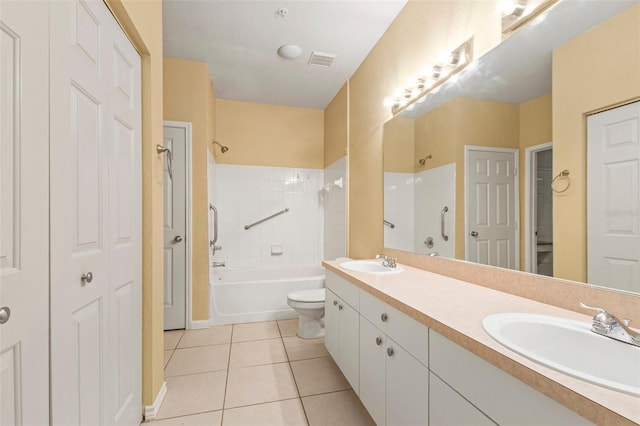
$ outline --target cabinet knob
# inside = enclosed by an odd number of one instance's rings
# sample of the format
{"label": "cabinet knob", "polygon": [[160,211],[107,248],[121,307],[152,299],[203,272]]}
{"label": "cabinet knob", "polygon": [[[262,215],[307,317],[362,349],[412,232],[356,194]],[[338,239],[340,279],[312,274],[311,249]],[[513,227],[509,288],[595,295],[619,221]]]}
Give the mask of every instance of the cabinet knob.
{"label": "cabinet knob", "polygon": [[333,305],[336,306],[337,306],[338,303],[337,300],[333,300]]}
{"label": "cabinet knob", "polygon": [[388,349],[387,347],[387,355],[390,357],[392,357],[394,353],[394,352],[393,348],[389,347]]}
{"label": "cabinet knob", "polygon": [[341,310],[343,309],[343,306],[342,305],[338,305],[338,309]]}
{"label": "cabinet knob", "polygon": [[382,313],[381,316],[381,321],[386,322],[388,318],[387,314],[386,313]]}
{"label": "cabinet knob", "polygon": [[91,283],[93,279],[93,276],[92,272],[89,272],[85,274],[82,274],[81,279],[83,285],[89,283]]}
{"label": "cabinet knob", "polygon": [[380,337],[376,337],[376,340],[375,341],[378,346],[380,346],[382,343],[382,338]]}
{"label": "cabinet knob", "polygon": [[11,311],[9,307],[5,306],[1,308],[0,309],[0,324],[4,324],[9,320],[11,313]]}

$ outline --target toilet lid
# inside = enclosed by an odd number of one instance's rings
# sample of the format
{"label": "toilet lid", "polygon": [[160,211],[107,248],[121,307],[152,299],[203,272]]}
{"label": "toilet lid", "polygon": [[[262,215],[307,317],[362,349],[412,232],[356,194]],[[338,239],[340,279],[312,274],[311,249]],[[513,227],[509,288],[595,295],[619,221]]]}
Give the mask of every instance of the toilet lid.
{"label": "toilet lid", "polygon": [[316,302],[324,302],[325,298],[325,288],[317,289],[295,291],[288,294],[288,298],[293,301],[302,302],[309,302],[307,303]]}

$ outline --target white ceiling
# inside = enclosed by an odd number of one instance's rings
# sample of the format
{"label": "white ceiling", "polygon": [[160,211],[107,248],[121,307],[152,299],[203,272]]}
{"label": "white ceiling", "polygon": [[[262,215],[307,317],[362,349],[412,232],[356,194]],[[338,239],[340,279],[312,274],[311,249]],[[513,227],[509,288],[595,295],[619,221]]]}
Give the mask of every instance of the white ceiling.
{"label": "white ceiling", "polygon": [[[352,75],[403,7],[408,0],[293,0],[283,1],[263,0],[163,0],[164,55],[207,63],[217,98],[318,109],[324,109],[343,85]],[[307,65],[311,51],[334,54],[336,58],[329,68]],[[284,44],[296,44],[302,48],[302,56],[293,60],[287,60],[277,56],[277,49]],[[289,12],[284,18],[276,12],[285,7]]]}

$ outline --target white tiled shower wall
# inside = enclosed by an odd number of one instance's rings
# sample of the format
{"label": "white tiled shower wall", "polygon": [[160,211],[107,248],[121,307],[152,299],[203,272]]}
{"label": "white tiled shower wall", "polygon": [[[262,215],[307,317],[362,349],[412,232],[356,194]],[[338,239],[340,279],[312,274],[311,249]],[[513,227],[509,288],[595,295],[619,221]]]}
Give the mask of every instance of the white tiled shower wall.
{"label": "white tiled shower wall", "polygon": [[[323,170],[273,167],[217,164],[216,169],[215,196],[219,213],[219,236],[217,244],[222,246],[222,250],[215,254],[214,261],[225,261],[227,269],[259,268],[277,266],[298,266],[319,265],[323,258],[323,235],[324,231],[323,208]],[[282,210],[289,207],[288,212],[246,230],[243,227]],[[272,254],[280,249],[283,254]]]}
{"label": "white tiled shower wall", "polygon": [[324,223],[324,256],[326,260],[332,260],[337,258],[346,256],[346,199],[347,177],[347,158],[343,157],[325,168],[324,173],[324,204],[325,208]]}

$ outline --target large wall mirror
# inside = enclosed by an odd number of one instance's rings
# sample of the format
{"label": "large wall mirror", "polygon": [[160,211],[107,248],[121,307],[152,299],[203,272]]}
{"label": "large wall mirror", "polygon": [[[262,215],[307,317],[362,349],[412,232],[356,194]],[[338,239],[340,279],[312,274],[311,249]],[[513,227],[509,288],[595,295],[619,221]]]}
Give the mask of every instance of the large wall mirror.
{"label": "large wall mirror", "polygon": [[[554,257],[562,256],[554,241],[554,199],[571,187],[574,177],[569,170],[564,172],[553,164],[555,144],[553,140],[554,92],[557,88],[552,86],[552,52],[556,48],[633,7],[638,1],[564,1],[559,2],[441,86],[439,90],[387,122],[384,127],[384,238],[386,247],[427,255],[448,257],[552,276],[554,272]],[[605,219],[620,232],[639,233],[640,223],[638,208],[638,166],[617,169],[610,181],[624,189],[611,206],[628,212],[623,219]],[[608,285],[612,274],[617,276],[615,289],[640,292],[637,257],[608,272],[608,278],[586,280],[593,284]],[[589,184],[593,190],[606,179],[589,179]],[[640,257],[640,241],[636,236],[635,247]],[[612,188],[602,186],[600,193],[608,194]],[[637,165],[640,151],[629,162]],[[638,131],[629,128],[630,138]],[[592,90],[607,90],[604,85]],[[590,271],[588,277],[597,276]]]}

